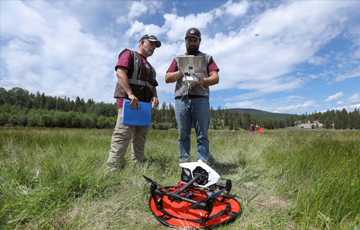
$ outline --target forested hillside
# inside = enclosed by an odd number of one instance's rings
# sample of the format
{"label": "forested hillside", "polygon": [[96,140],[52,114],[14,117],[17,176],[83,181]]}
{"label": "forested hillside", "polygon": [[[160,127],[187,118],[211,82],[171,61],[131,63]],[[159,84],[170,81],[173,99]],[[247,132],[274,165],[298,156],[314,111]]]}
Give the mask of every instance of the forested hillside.
{"label": "forested hillside", "polygon": [[[112,128],[116,125],[117,111],[117,105],[115,99],[113,104],[101,102],[95,102],[93,98],[86,101],[82,98],[76,97],[75,101],[67,97],[58,97],[48,96],[43,93],[38,92],[34,94],[25,89],[16,87],[8,91],[4,88],[0,88],[0,125],[7,125],[37,127],[56,127],[79,128]],[[271,113],[269,112],[251,109],[224,109],[211,107],[210,114],[211,121],[210,126],[211,129],[241,129],[248,130],[251,124],[257,124],[263,128],[268,129],[276,129],[296,126],[300,123],[304,123],[308,121],[312,123],[315,121],[322,123],[323,127],[327,128],[344,129],[360,129],[360,121],[359,108],[349,113],[344,109],[340,111],[336,110],[326,111],[325,113],[317,112],[310,114],[296,115]],[[153,129],[162,129],[177,128],[174,105],[163,103],[157,108],[152,107],[152,112],[151,125]],[[315,124],[312,128],[318,128]]]}
{"label": "forested hillside", "polygon": [[291,114],[273,113],[269,112],[255,109],[243,109],[237,108],[235,109],[230,109],[231,111],[236,112],[245,113],[243,112],[248,112],[253,118],[258,119],[266,120],[268,119],[280,121],[281,120],[285,120],[290,117],[295,115]]}

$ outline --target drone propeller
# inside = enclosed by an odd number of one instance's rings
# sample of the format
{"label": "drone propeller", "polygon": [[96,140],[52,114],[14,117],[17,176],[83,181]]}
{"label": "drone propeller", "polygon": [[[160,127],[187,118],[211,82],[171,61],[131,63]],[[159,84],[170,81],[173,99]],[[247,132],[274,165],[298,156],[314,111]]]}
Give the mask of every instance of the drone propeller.
{"label": "drone propeller", "polygon": [[202,200],[198,201],[198,202],[188,208],[189,209],[196,209],[197,207],[200,203],[205,202],[211,198],[215,198],[215,199],[219,197],[226,189],[225,187],[224,189],[223,189],[218,192],[212,194],[206,198]]}
{"label": "drone propeller", "polygon": [[158,186],[163,189],[167,192],[169,191],[163,187],[156,182],[147,177],[143,175],[143,176],[148,183],[152,183]]}

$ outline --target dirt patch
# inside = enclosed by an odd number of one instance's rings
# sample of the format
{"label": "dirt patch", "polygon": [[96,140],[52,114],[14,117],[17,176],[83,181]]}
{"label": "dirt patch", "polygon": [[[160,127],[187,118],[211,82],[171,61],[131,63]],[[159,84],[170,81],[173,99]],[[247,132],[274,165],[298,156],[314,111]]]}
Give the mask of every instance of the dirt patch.
{"label": "dirt patch", "polygon": [[291,204],[290,201],[288,201],[283,198],[275,196],[271,196],[257,195],[253,200],[254,204],[259,205],[259,206],[264,208],[265,209],[269,209],[284,210],[290,208]]}
{"label": "dirt patch", "polygon": [[313,124],[314,125],[316,126],[316,123],[318,123],[318,127],[321,128],[323,128],[323,124],[318,121],[313,121],[313,123],[312,123],[309,121],[308,121],[305,123],[304,124],[299,121],[297,121],[298,123],[298,125],[294,127],[300,128],[311,129]]}

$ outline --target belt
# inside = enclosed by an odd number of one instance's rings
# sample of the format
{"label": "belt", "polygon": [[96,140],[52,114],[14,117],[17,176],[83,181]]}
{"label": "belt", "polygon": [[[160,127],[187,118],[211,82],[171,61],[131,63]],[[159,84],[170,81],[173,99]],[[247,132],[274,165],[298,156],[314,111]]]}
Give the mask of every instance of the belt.
{"label": "belt", "polygon": [[204,97],[206,96],[192,95],[188,95],[184,96],[178,96],[174,98],[177,99],[182,99],[185,98],[183,99],[195,98],[199,98]]}

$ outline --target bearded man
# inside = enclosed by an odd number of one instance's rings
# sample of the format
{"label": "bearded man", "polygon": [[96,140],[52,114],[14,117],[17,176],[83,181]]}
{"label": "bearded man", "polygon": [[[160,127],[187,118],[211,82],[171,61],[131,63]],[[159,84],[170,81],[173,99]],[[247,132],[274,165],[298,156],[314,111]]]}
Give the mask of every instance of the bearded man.
{"label": "bearded man", "polygon": [[[211,56],[198,50],[201,40],[201,32],[196,28],[191,28],[186,31],[185,41],[187,53],[180,55],[173,60],[165,76],[165,83],[176,83],[175,90],[175,110],[176,120],[178,125],[179,137],[178,143],[180,152],[179,157],[179,162],[185,162],[190,160],[190,137],[192,125],[194,125],[197,137],[197,158],[201,160],[210,166],[209,142],[208,137],[208,130],[210,123],[210,106],[209,99],[210,91],[209,86],[214,85],[219,83],[219,69]],[[199,56],[203,56],[203,69],[202,73],[196,73],[196,77],[198,82],[190,86],[186,84],[182,81],[183,75],[179,69],[179,57],[190,56],[188,55]]]}
{"label": "bearded man", "polygon": [[140,105],[140,101],[145,102],[151,102],[156,108],[159,104],[156,87],[158,83],[156,80],[156,73],[154,69],[146,59],[152,55],[155,49],[161,46],[161,42],[153,35],[149,35],[145,34],[139,41],[139,48],[137,52],[127,49],[123,50],[119,55],[118,61],[115,67],[116,75],[118,79],[115,90],[114,97],[117,98],[118,108],[118,116],[116,126],[113,133],[111,144],[111,148],[107,162],[108,168],[111,171],[116,171],[122,166],[129,142],[132,138],[131,149],[131,158],[132,162],[142,161],[144,158],[144,150],[148,127],[142,126],[130,126],[122,125],[122,119],[123,102],[125,98],[131,100],[130,105],[132,109]]}

